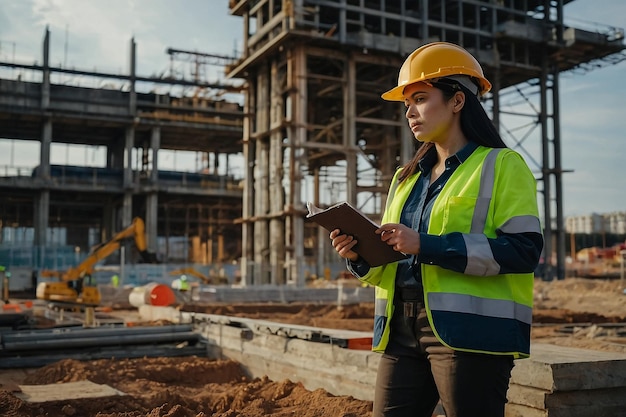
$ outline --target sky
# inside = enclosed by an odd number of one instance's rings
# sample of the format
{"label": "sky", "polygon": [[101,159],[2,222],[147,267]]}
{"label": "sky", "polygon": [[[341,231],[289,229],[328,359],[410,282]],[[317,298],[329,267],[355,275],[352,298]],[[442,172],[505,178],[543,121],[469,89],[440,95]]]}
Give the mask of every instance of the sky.
{"label": "sky", "polygon": [[[30,64],[42,61],[42,46],[46,25],[51,31],[51,65],[103,72],[128,73],[130,41],[133,37],[137,45],[137,73],[142,76],[158,75],[173,69],[190,76],[184,66],[172,68],[166,51],[167,47],[230,56],[238,54],[242,47],[242,19],[229,14],[227,0],[0,0],[0,60]],[[592,70],[563,73],[560,77],[562,168],[573,172],[563,173],[564,211],[566,216],[626,211],[626,177],[623,160],[626,155],[626,112],[622,103],[626,70],[626,60],[618,64]],[[626,29],[626,0],[575,0],[565,6],[565,20],[576,27],[592,29],[602,25]],[[28,147],[35,145],[0,138],[0,176],[11,166],[36,166]],[[104,150],[91,148],[64,148],[60,145],[52,149],[52,163],[75,165],[89,164],[100,165],[104,163]],[[182,170],[190,165],[184,161],[190,155],[158,153],[160,167]],[[531,149],[539,147],[539,140],[531,137],[523,145],[530,151],[520,150],[534,172],[539,169],[532,160],[541,161],[541,156]],[[210,67],[205,75],[207,82],[221,81],[220,67]],[[508,129],[515,129],[515,123],[504,118],[503,125]],[[510,147],[515,145],[504,137]]]}

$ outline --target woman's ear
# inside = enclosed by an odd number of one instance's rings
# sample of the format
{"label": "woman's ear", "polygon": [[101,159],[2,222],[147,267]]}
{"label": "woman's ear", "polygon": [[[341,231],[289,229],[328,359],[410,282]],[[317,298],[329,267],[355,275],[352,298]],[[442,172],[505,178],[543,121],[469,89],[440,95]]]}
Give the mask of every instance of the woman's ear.
{"label": "woman's ear", "polygon": [[459,91],[457,92],[456,92],[452,99],[453,103],[453,110],[455,113],[460,112],[463,107],[464,107],[465,99],[465,95],[463,92]]}

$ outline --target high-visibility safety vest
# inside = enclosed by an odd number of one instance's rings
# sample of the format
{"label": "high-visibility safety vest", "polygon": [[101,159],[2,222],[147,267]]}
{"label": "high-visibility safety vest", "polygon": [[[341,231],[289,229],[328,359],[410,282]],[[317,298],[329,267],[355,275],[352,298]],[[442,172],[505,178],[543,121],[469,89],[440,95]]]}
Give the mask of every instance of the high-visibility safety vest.
{"label": "high-visibility safety vest", "polygon": [[[498,231],[502,233],[541,232],[536,195],[536,180],[519,154],[509,149],[495,149],[479,146],[453,173],[434,202],[428,228],[428,234],[439,235],[460,231],[466,243],[468,262],[464,274],[436,266],[422,263],[421,268],[425,305],[430,324],[439,342],[455,350],[512,356],[518,358],[529,357],[534,273],[499,274],[500,267],[494,259],[487,238],[495,238]],[[374,337],[372,350],[383,352],[388,344],[395,286],[397,262],[370,269],[360,280],[376,286]],[[407,178],[401,183],[396,182],[399,170],[393,178],[382,223],[398,223],[404,205],[419,176],[419,172]]]}

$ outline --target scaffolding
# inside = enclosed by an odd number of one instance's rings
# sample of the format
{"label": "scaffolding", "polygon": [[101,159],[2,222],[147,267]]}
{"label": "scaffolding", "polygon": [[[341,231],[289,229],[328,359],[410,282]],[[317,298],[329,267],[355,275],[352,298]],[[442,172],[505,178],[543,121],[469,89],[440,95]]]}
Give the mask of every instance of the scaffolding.
{"label": "scaffolding", "polygon": [[[243,18],[243,56],[227,67],[227,76],[247,79],[244,108],[243,147],[245,166],[242,225],[242,281],[246,284],[304,284],[307,269],[320,276],[338,259],[330,247],[326,232],[305,221],[305,202],[309,200],[321,207],[344,199],[379,221],[385,201],[387,187],[395,168],[413,156],[415,144],[397,104],[382,102],[379,94],[395,84],[398,70],[406,55],[423,44],[434,41],[448,41],[462,45],[480,61],[494,88],[484,103],[509,146],[522,152],[537,170],[546,241],[544,279],[564,278],[565,239],[563,211],[559,94],[559,72],[590,69],[598,65],[609,65],[624,59],[623,28],[580,29],[565,24],[563,6],[568,0],[409,0],[229,0],[230,13]],[[539,137],[536,144],[526,140],[534,135]],[[520,125],[508,127],[509,119]]]}

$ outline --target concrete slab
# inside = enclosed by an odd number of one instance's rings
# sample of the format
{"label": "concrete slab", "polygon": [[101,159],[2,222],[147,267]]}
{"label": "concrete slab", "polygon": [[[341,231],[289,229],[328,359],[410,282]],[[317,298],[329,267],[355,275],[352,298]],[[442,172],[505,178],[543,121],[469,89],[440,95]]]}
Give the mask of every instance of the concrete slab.
{"label": "concrete slab", "polygon": [[626,417],[626,354],[572,348],[543,344],[532,344],[530,358],[516,361],[508,393],[509,404],[506,409],[506,417]]}
{"label": "concrete slab", "polygon": [[548,409],[537,409],[517,404],[512,404],[510,403],[506,405],[505,417],[625,417],[626,415],[623,406],[605,406],[600,409],[596,407],[575,407]]}
{"label": "concrete slab", "polygon": [[626,412],[626,387],[623,387],[601,390],[568,391],[553,393],[548,392],[537,388],[520,386],[513,384],[509,390],[508,396],[509,402],[539,409],[571,408],[576,407],[604,407],[608,405],[621,406]]}
{"label": "concrete slab", "polygon": [[87,380],[81,381],[58,384],[38,385],[18,385],[22,392],[14,394],[19,398],[30,403],[35,403],[64,400],[72,399],[106,397],[110,396],[127,395],[123,392],[104,384],[97,384]]}
{"label": "concrete slab", "polygon": [[626,354],[611,352],[605,352],[543,344],[532,344],[531,349],[531,358],[517,361],[512,373],[512,379],[519,385],[536,387],[551,392],[622,387],[626,386]]}

